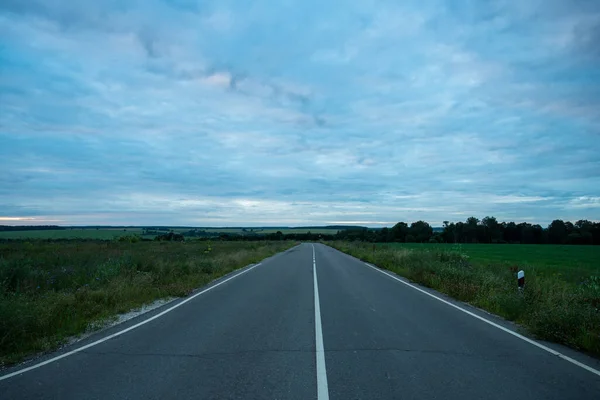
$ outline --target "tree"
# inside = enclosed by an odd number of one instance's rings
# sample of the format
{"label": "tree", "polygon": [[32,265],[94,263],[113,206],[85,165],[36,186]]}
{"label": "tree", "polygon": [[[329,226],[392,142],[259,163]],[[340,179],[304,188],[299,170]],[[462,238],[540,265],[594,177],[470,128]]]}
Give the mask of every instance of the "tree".
{"label": "tree", "polygon": [[431,238],[433,234],[433,230],[431,226],[427,222],[420,220],[412,223],[409,229],[409,233],[414,237],[415,241],[420,242],[428,242],[430,238]]}
{"label": "tree", "polygon": [[463,222],[457,222],[455,225],[455,243],[461,243],[466,242],[465,231],[466,230],[465,225]]}
{"label": "tree", "polygon": [[[457,222],[443,221],[443,231],[434,233],[432,228],[426,221],[417,221],[409,225],[404,222],[399,222],[391,228],[371,229],[360,227],[351,227],[339,230],[335,235],[297,234],[284,234],[280,236],[283,240],[326,240],[331,239],[370,242],[407,242],[488,243],[513,243],[536,244],[548,243],[561,244],[589,244],[600,245],[600,223],[582,219],[572,223],[568,221],[554,220],[546,229],[537,224],[508,222],[499,223],[494,216],[486,216],[481,221],[475,217],[470,217],[464,222]],[[260,234],[231,237],[227,240],[255,240]],[[277,240],[278,234],[261,235],[269,240]],[[0,230],[14,228],[0,226]]]}
{"label": "tree", "polygon": [[580,244],[594,244],[594,236],[593,232],[594,228],[594,224],[590,221],[586,220],[580,220],[575,223],[574,228],[574,232],[569,235],[569,243]]}
{"label": "tree", "polygon": [[447,242],[448,243],[453,243],[457,242],[456,227],[454,223],[449,223],[449,221],[444,221],[443,224],[444,224],[444,228],[442,234],[443,241]]}
{"label": "tree", "polygon": [[465,228],[466,232],[465,231],[466,237],[466,241],[470,242],[475,243],[478,241],[478,229],[479,221],[480,220],[475,217],[469,217],[466,222]]}
{"label": "tree", "polygon": [[501,226],[497,221],[495,217],[487,216],[481,220],[482,224],[484,228],[484,233],[486,243],[496,243],[502,239],[502,235]]}
{"label": "tree", "polygon": [[592,234],[593,240],[592,244],[599,245],[600,245],[600,222],[595,222],[597,223],[593,223],[592,227],[590,229],[590,233]]}
{"label": "tree", "polygon": [[406,236],[408,233],[409,229],[407,224],[403,222],[399,222],[391,229],[392,233],[393,241],[398,242],[405,242],[406,240]]}
{"label": "tree", "polygon": [[532,227],[532,225],[528,223],[523,222],[518,225],[518,226],[520,233],[521,243],[530,244],[535,243],[535,239]]}
{"label": "tree", "polygon": [[513,222],[509,222],[507,223],[503,223],[503,237],[505,242],[512,243],[519,243],[521,242],[520,231],[516,224]]}
{"label": "tree", "polygon": [[468,217],[466,223],[470,226],[477,226],[479,223],[479,219],[475,217]]}
{"label": "tree", "polygon": [[443,238],[442,234],[438,232],[434,232],[430,239],[429,238],[429,243],[443,243]]}
{"label": "tree", "polygon": [[566,221],[565,223],[566,231],[567,235],[568,235],[574,232],[575,230],[574,224],[569,221]]}
{"label": "tree", "polygon": [[580,230],[580,232],[589,231],[592,229],[594,224],[591,221],[587,220],[578,220],[574,225],[576,229]]}
{"label": "tree", "polygon": [[568,234],[567,226],[564,221],[560,220],[555,220],[548,226],[548,238],[550,243],[555,244],[559,244],[566,243]]}
{"label": "tree", "polygon": [[544,237],[544,230],[540,225],[536,224],[531,226],[532,235],[533,239],[532,243],[537,244],[541,244],[545,242]]}
{"label": "tree", "polygon": [[393,241],[393,237],[390,229],[386,227],[383,228],[377,231],[375,241],[380,242],[389,242]]}

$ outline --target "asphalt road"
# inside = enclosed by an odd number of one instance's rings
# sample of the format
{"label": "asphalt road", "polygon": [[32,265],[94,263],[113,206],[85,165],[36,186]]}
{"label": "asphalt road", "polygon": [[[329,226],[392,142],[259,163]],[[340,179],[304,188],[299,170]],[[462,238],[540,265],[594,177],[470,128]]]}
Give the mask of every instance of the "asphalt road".
{"label": "asphalt road", "polygon": [[[600,376],[595,374],[397,281],[336,250],[319,244],[314,245],[304,244],[264,261],[259,265],[216,283],[214,287],[167,313],[127,332],[55,361],[0,381],[0,399],[328,399],[579,399],[600,399]],[[169,306],[101,333],[63,351],[68,352],[126,329],[173,306]],[[572,352],[570,356],[598,369],[598,362]],[[1,374],[6,375],[61,354],[57,353]],[[477,310],[467,309],[497,323],[502,322]]]}

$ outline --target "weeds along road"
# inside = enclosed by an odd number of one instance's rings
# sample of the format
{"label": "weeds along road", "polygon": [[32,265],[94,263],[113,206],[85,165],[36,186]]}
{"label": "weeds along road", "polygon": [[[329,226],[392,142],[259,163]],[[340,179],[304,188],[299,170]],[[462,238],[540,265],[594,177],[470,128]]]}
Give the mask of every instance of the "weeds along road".
{"label": "weeds along road", "polygon": [[[571,351],[570,362],[500,328],[504,322],[455,302],[474,315],[466,313],[340,252],[320,244],[303,244],[213,283],[206,290],[87,339],[72,347],[2,373],[0,377],[0,399],[373,399],[600,399],[600,380],[598,362]],[[475,317],[480,316],[501,325],[495,326]],[[559,348],[563,355],[570,350]]]}

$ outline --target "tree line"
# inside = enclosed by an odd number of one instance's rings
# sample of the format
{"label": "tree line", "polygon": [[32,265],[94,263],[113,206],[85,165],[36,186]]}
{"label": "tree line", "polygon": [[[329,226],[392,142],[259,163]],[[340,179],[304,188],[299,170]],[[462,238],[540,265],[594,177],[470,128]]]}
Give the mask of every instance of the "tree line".
{"label": "tree line", "polygon": [[470,217],[464,222],[455,222],[444,221],[443,230],[434,230],[426,221],[417,221],[409,225],[404,222],[399,222],[391,228],[352,230],[341,231],[336,235],[336,239],[347,240],[355,240],[375,242],[412,242],[423,243],[427,242],[440,243],[505,243],[528,244],[573,244],[600,245],[600,222],[594,222],[586,220],[580,220],[574,223],[561,220],[554,220],[546,228],[538,224],[507,222],[498,222],[496,218],[488,216],[480,220],[475,217]]}
{"label": "tree line", "polygon": [[390,228],[378,228],[352,227],[341,229],[336,234],[314,233],[289,233],[285,234],[280,231],[268,234],[257,232],[249,234],[206,232],[184,232],[178,236],[160,235],[154,240],[183,240],[184,236],[202,240],[242,241],[269,240],[323,241],[336,240],[375,242],[450,243],[503,243],[526,244],[573,244],[600,245],[600,222],[593,222],[586,220],[580,220],[574,223],[556,219],[545,228],[538,224],[507,222],[498,222],[496,218],[488,216],[480,220],[475,217],[470,217],[464,222],[455,222],[443,221],[443,228],[434,228],[428,223],[422,220],[411,223],[399,222]]}

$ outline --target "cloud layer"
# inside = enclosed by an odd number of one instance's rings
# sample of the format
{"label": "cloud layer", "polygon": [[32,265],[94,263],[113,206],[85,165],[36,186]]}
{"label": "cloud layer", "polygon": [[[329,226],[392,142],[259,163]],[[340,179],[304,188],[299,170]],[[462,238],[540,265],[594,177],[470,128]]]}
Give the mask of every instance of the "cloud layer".
{"label": "cloud layer", "polygon": [[108,1],[8,0],[0,4],[0,223],[228,225],[290,225],[357,223],[375,226],[424,219],[438,226],[444,220],[463,220],[468,216],[493,215],[500,219],[548,223],[554,218],[600,220],[600,7],[596,1],[578,0],[465,2],[415,1],[318,2],[312,1],[266,2],[169,0]]}

